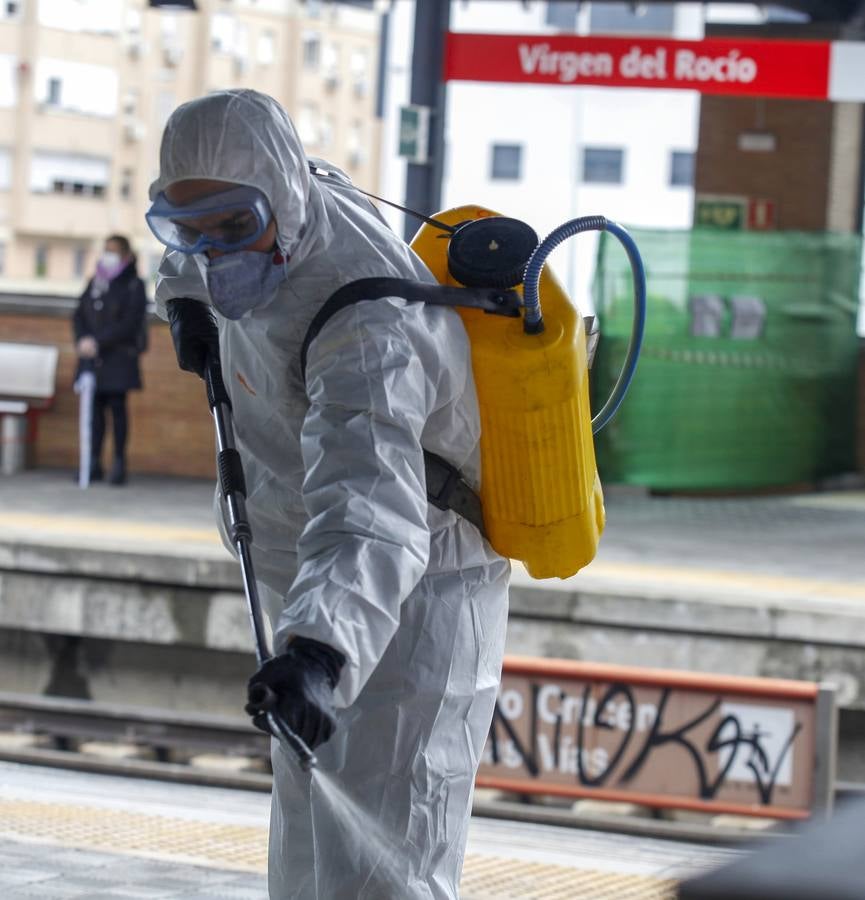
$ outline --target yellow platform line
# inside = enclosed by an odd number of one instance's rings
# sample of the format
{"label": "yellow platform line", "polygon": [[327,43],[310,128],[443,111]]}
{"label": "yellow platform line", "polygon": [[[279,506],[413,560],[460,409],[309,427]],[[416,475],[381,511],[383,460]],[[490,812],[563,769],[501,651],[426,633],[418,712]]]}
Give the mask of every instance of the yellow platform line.
{"label": "yellow platform line", "polygon": [[113,538],[122,538],[214,544],[222,544],[215,526],[211,528],[176,526],[93,517],[77,517],[61,515],[45,515],[26,513],[0,513],[0,527],[37,531],[55,535],[70,535],[91,537],[108,535]]}
{"label": "yellow platform line", "polygon": [[773,592],[844,597],[852,597],[865,600],[865,565],[863,565],[863,579],[859,581],[844,581],[769,575],[750,572],[733,572],[725,570],[633,563],[617,563],[594,562],[583,570],[584,575],[613,580],[629,580],[645,583],[710,587],[721,586],[739,589],[744,591],[756,589]]}
{"label": "yellow platform line", "polygon": [[[265,873],[267,865],[267,828],[226,824],[86,806],[0,798],[0,835],[76,849],[100,851],[227,870]],[[542,900],[674,900],[676,883],[667,879],[616,873],[467,853],[461,886],[462,900]]]}
{"label": "yellow platform line", "polygon": [[[614,581],[626,581],[656,588],[666,586],[691,587],[709,589],[721,587],[740,592],[745,596],[747,592],[756,590],[788,595],[865,600],[865,564],[862,581],[850,581],[770,575],[743,571],[739,572],[695,567],[595,561],[588,566],[577,576],[560,584],[579,588],[582,576]],[[216,529],[166,525],[105,518],[23,513],[0,513],[0,528],[28,530],[50,535],[93,537],[108,535],[116,539],[145,540],[193,544],[222,545]]]}

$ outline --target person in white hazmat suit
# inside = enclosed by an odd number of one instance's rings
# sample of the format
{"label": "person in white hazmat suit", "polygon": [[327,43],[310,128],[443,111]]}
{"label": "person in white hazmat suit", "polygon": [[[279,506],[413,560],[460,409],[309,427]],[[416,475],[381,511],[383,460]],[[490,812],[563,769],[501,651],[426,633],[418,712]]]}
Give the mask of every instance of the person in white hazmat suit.
{"label": "person in white hazmat suit", "polygon": [[509,567],[465,518],[427,502],[422,447],[448,459],[476,487],[479,480],[479,419],[467,336],[455,310],[390,297],[353,304],[331,317],[309,348],[305,382],[298,357],[311,318],[338,288],[361,277],[392,276],[434,282],[431,274],[342,173],[316,160],[333,175],[314,174],[288,115],[273,99],[248,89],[212,93],[178,108],[166,124],[147,222],[168,248],[159,269],[157,305],[169,320],[181,367],[203,374],[205,355],[217,342],[245,475],[258,586],[273,626],[275,655],[250,681],[276,690],[281,715],[317,753],[318,764],[386,834],[388,849],[361,853],[364,837],[335,817],[317,777],[301,770],[292,754],[275,741],[269,875],[271,898],[456,898],[465,849],[474,778],[493,713],[504,648]]}

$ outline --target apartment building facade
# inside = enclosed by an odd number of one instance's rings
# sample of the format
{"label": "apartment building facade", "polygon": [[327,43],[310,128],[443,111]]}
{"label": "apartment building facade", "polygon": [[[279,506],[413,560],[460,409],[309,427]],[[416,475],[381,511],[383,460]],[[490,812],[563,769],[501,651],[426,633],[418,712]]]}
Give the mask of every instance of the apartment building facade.
{"label": "apartment building facade", "polygon": [[197,0],[197,12],[151,9],[146,0],[4,0],[0,5],[0,292],[76,293],[89,275],[106,235],[116,232],[128,235],[138,253],[140,273],[152,277],[162,252],[144,223],[148,185],[157,172],[160,135],[170,112],[182,102],[221,87],[251,87],[276,97],[292,115],[309,154],[325,157],[365,185],[376,186],[379,167],[380,127],[375,115],[379,20],[375,9],[335,3],[315,3],[298,0]]}

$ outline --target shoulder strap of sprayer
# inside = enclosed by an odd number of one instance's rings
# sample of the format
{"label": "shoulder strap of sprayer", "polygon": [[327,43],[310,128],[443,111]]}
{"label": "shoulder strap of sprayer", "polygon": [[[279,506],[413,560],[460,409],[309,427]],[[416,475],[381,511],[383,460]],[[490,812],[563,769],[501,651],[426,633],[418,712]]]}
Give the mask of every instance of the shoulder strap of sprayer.
{"label": "shoulder strap of sprayer", "polygon": [[[386,297],[399,297],[411,302],[422,302],[434,305],[477,308],[493,314],[512,316],[519,316],[520,297],[516,292],[497,289],[460,288],[420,282],[408,279],[382,277],[361,279],[350,283],[337,290],[323,305],[312,321],[303,340],[300,358],[302,376],[305,382],[308,352],[311,344],[332,316],[341,310],[361,301],[376,300]],[[424,449],[424,455],[428,501],[441,510],[452,510],[473,524],[484,535],[483,516],[480,498],[465,480],[457,468],[438,455]]]}
{"label": "shoulder strap of sprayer", "polygon": [[449,225],[412,209],[364,190],[358,187],[346,177],[342,177],[339,173],[326,169],[309,161],[309,169],[312,174],[322,179],[330,178],[335,179],[345,186],[365,196],[390,206],[432,226],[452,234],[456,230],[456,226]]}

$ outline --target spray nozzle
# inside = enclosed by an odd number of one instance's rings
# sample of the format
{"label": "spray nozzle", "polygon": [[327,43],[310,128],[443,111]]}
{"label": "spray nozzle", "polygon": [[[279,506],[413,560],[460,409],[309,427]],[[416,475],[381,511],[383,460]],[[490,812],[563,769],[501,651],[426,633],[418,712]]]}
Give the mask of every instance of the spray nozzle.
{"label": "spray nozzle", "polygon": [[286,724],[277,710],[278,697],[274,691],[267,685],[259,683],[251,686],[248,693],[248,707],[259,712],[266,714],[268,723],[273,735],[287,745],[296,754],[301,770],[308,771],[317,766],[317,760],[313,752],[301,738]]}

